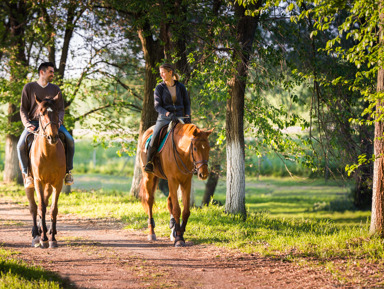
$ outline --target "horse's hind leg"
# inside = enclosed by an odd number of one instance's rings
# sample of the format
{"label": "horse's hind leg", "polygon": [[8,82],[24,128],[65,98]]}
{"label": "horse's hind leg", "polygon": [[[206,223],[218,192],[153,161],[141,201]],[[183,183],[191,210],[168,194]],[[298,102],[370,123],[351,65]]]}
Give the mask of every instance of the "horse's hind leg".
{"label": "horse's hind leg", "polygon": [[152,209],[153,209],[155,191],[158,183],[158,178],[156,177],[152,174],[144,173],[143,176],[143,191],[144,189],[143,196],[143,204],[146,208],[146,209],[148,216],[148,231],[149,229],[148,237],[148,241],[152,241],[156,240],[156,236],[154,230],[155,226],[155,222],[154,222]]}
{"label": "horse's hind leg", "polygon": [[32,238],[33,236],[32,243],[32,247],[40,246],[40,238],[39,229],[37,225],[37,207],[34,196],[34,188],[28,188],[30,189],[26,189],[26,195],[29,202],[29,207],[30,213],[32,217],[33,222],[32,233]]}
{"label": "horse's hind leg", "polygon": [[49,231],[50,237],[49,244],[49,248],[56,248],[58,247],[57,242],[55,236],[57,233],[56,226],[58,210],[58,201],[61,189],[61,187],[55,187],[57,188],[53,188],[52,201],[50,212],[51,218],[51,226]]}

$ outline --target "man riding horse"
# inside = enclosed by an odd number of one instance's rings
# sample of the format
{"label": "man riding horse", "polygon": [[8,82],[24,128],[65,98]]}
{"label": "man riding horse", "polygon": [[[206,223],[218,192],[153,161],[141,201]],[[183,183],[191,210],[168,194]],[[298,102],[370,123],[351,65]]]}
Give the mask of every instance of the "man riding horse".
{"label": "man riding horse", "polygon": [[64,112],[64,103],[60,89],[58,86],[51,83],[54,76],[54,64],[50,62],[43,62],[38,69],[39,78],[36,82],[31,82],[25,85],[22,92],[20,112],[22,122],[25,128],[19,140],[17,147],[19,159],[24,179],[24,188],[34,188],[34,183],[33,178],[28,170],[29,170],[28,165],[28,152],[26,146],[26,139],[28,135],[35,132],[40,124],[36,112],[38,106],[35,99],[35,96],[41,101],[45,99],[52,99],[58,94],[57,106],[59,113],[59,131],[65,135],[66,141],[66,174],[64,180],[66,185],[72,185],[74,181],[71,172],[73,167],[74,145],[74,140],[63,124]]}

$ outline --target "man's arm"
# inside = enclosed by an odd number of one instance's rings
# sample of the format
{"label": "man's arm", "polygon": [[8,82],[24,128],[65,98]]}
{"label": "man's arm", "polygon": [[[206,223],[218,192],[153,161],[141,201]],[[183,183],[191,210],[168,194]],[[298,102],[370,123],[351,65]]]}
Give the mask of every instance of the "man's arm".
{"label": "man's arm", "polygon": [[29,95],[30,92],[27,85],[25,85],[23,89],[21,99],[20,112],[21,120],[25,128],[33,127],[32,128],[33,131],[34,127],[30,122],[29,117],[29,112],[31,104],[31,103]]}
{"label": "man's arm", "polygon": [[59,114],[59,119],[60,125],[62,125],[64,120],[65,110],[64,102],[61,91],[59,89],[58,95],[59,93],[59,97],[57,103],[56,103]]}

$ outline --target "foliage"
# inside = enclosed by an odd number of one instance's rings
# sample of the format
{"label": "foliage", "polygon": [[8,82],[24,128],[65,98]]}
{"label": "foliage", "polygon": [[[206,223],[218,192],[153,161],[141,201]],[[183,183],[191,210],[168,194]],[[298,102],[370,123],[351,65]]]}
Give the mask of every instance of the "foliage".
{"label": "foliage", "polygon": [[133,173],[134,157],[126,156],[122,157],[118,154],[121,147],[119,143],[108,142],[108,146],[104,146],[94,143],[90,140],[82,140],[76,142],[76,153],[74,157],[74,174],[89,174],[96,173],[110,175],[120,175],[132,177]]}

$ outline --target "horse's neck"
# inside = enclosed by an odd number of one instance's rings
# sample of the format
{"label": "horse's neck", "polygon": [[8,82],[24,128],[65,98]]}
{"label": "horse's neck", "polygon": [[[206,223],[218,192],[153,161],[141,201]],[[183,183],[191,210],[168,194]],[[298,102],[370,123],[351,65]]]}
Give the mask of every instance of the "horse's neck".
{"label": "horse's neck", "polygon": [[182,130],[182,126],[178,127],[175,128],[175,142],[177,146],[180,153],[182,152],[187,155],[189,152],[191,142],[191,138],[188,134],[184,134],[184,133]]}
{"label": "horse's neck", "polygon": [[59,144],[53,145],[51,145],[49,144],[47,139],[43,136],[39,135],[36,139],[36,146],[37,144],[42,154],[46,155],[50,155],[56,153],[57,145]]}

